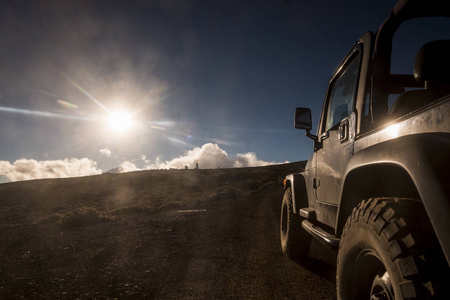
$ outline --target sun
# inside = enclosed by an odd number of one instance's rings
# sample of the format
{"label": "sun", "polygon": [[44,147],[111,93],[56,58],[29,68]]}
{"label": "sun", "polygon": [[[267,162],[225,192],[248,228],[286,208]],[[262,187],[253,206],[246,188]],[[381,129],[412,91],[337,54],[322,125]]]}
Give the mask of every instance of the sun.
{"label": "sun", "polygon": [[108,118],[107,116],[108,129],[116,133],[123,133],[127,132],[131,130],[133,126],[133,119],[131,114],[126,111],[121,110],[123,111],[118,111],[110,112]]}

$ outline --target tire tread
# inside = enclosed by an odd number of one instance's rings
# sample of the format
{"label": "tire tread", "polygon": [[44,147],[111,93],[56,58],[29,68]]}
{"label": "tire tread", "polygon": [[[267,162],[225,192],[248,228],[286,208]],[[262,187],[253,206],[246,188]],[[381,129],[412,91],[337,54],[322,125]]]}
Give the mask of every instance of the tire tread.
{"label": "tire tread", "polygon": [[[291,188],[287,188],[285,192],[282,205],[287,205],[287,210],[288,215],[287,234],[285,239],[283,242],[283,232],[280,232],[282,239],[281,237],[282,250],[285,255],[291,259],[296,260],[301,258],[308,253],[310,246],[311,240],[311,236],[302,228],[301,224],[302,220],[299,215],[293,213],[293,204],[292,193]],[[280,217],[283,218],[283,215]]]}
{"label": "tire tread", "polygon": [[[436,292],[436,288],[442,292],[445,288],[442,283],[446,281],[438,276],[449,276],[444,274],[449,274],[444,262],[444,268],[435,265],[442,262],[442,253],[433,232],[428,231],[423,229],[431,228],[428,218],[420,201],[412,199],[400,198],[370,198],[361,202],[358,206],[354,208],[344,227],[339,248],[338,265],[344,260],[340,257],[343,243],[349,233],[350,229],[358,223],[367,224],[384,241],[389,258],[394,265],[401,279],[399,286],[402,295],[400,299],[432,299]],[[337,279],[338,296],[339,294],[339,278]],[[440,274],[435,272],[443,270],[444,273]],[[444,297],[449,296],[446,292]]]}

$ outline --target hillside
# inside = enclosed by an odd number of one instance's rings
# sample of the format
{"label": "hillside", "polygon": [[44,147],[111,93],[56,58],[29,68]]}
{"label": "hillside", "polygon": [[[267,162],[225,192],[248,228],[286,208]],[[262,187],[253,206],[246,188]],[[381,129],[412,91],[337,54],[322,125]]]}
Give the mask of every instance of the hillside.
{"label": "hillside", "polygon": [[[275,297],[293,296],[309,285],[308,297],[334,297],[333,259],[328,252],[313,251],[321,258],[313,258],[300,266],[283,257],[279,249],[278,232],[279,207],[283,193],[282,181],[286,174],[300,171],[304,166],[304,162],[295,163],[265,167],[234,169],[146,171],[64,179],[49,179],[8,183],[0,185],[0,262],[0,298],[68,298],[132,299],[165,298],[265,298],[268,292]],[[308,280],[287,291],[282,287],[293,285],[285,281],[283,273],[291,269]],[[313,290],[308,282],[320,282],[321,288]]]}
{"label": "hillside", "polygon": [[115,210],[132,206],[137,206],[150,212],[157,212],[162,210],[185,209],[196,207],[209,199],[218,193],[226,193],[230,188],[244,195],[254,192],[266,185],[282,187],[282,181],[286,174],[301,171],[304,167],[304,162],[263,167],[228,169],[188,170],[154,170],[115,174],[106,174],[74,178],[56,179],[44,179],[0,184],[0,207],[2,211],[0,219],[0,224],[7,225],[38,222],[50,214],[64,214],[82,207],[89,207],[97,210],[101,213],[110,213]]}

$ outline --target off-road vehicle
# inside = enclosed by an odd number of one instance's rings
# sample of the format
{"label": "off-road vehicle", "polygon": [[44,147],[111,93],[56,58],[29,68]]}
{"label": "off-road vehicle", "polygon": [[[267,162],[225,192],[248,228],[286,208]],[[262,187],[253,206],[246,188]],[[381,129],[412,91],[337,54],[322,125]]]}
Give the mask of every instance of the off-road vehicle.
{"label": "off-road vehicle", "polygon": [[285,180],[285,192],[282,204],[280,229],[282,250],[289,257],[300,261],[308,253],[312,236],[338,251],[337,270],[337,299],[449,299],[450,225],[450,40],[432,40],[418,48],[414,66],[411,62],[411,74],[395,74],[390,70],[393,63],[392,47],[395,33],[406,21],[412,22],[421,17],[450,21],[449,1],[400,0],[375,34],[369,31],[359,39],[335,70],[330,79],[316,135],[309,133],[312,129],[310,108],[296,108],[295,127],[306,130],[306,135],[313,139],[314,151],[303,172],[288,175]]}

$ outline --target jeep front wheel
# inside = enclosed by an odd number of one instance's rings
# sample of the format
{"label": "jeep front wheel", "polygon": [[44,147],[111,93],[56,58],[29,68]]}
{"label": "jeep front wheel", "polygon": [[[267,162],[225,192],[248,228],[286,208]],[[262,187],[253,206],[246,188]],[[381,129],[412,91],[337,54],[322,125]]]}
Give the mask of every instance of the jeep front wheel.
{"label": "jeep front wheel", "polygon": [[282,205],[281,212],[280,225],[281,245],[283,253],[288,257],[294,260],[298,259],[307,254],[309,250],[311,242],[311,236],[302,228],[301,223],[303,219],[300,215],[293,213],[293,205],[292,192],[291,188],[287,188],[284,195]]}
{"label": "jeep front wheel", "polygon": [[388,198],[376,198],[362,201],[353,211],[344,228],[340,244],[337,266],[337,289],[338,299],[368,299],[372,300],[381,299],[391,300],[396,299],[429,299],[443,296],[443,284],[448,276],[448,267],[434,235],[423,206],[420,201],[408,199]]}

